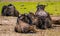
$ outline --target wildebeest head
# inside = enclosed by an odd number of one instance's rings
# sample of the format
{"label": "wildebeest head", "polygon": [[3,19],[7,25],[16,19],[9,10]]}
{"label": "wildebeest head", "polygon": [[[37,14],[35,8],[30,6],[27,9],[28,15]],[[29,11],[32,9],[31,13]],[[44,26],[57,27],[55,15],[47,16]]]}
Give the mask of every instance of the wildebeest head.
{"label": "wildebeest head", "polygon": [[14,6],[11,4],[7,5],[10,6]]}
{"label": "wildebeest head", "polygon": [[31,22],[30,21],[30,18],[26,15],[28,14],[22,14],[17,18],[27,23]]}
{"label": "wildebeest head", "polygon": [[9,16],[10,14],[10,16],[14,14],[15,7],[11,4],[9,4],[7,10],[7,15]]}
{"label": "wildebeest head", "polygon": [[44,10],[45,9],[45,5],[39,5],[38,3],[37,8],[37,10]]}

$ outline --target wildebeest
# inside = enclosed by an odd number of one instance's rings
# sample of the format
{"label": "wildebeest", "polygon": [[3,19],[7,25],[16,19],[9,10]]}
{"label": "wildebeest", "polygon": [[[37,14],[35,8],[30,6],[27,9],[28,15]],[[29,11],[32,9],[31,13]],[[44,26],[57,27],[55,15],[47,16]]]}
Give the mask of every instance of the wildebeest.
{"label": "wildebeest", "polygon": [[[32,25],[36,24],[37,26],[38,20],[37,16],[36,18],[34,14],[35,13],[30,12],[29,14],[22,14],[18,17],[22,19],[20,20],[22,20],[27,23],[31,25]],[[18,21],[18,20],[17,19],[17,21]]]}
{"label": "wildebeest", "polygon": [[29,14],[23,14],[19,15],[18,19],[17,17],[17,24],[19,19],[20,20],[21,20],[29,24],[30,25],[38,25],[38,19],[39,18],[35,17],[34,13],[30,12]]}
{"label": "wildebeest", "polygon": [[[24,13],[26,14],[22,14],[17,18],[21,18],[19,19],[29,24],[32,24],[31,18],[27,15],[29,14]],[[18,22],[18,19],[17,20]]]}
{"label": "wildebeest", "polygon": [[15,6],[14,6],[11,4],[7,5],[9,6],[3,6],[2,11],[2,16],[17,16],[15,17],[19,16],[19,12],[16,10]]}
{"label": "wildebeest", "polygon": [[24,33],[33,32],[37,32],[33,25],[30,25],[22,20],[22,17],[21,17],[17,19],[18,21],[15,27],[15,31],[20,33]]}
{"label": "wildebeest", "polygon": [[51,21],[51,17],[50,17],[49,13],[44,10],[45,9],[45,5],[39,5],[38,3],[37,8],[37,10],[35,14],[35,16],[39,18],[39,23],[38,27],[42,29],[44,29],[52,27]]}

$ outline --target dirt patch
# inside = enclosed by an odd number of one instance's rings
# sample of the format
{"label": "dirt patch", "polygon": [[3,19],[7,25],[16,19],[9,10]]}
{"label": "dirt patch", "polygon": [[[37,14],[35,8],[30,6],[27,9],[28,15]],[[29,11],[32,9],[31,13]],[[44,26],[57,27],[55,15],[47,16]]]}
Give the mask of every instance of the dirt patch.
{"label": "dirt patch", "polygon": [[[40,31],[36,33],[26,33],[28,34],[24,33],[16,33],[14,30],[14,28],[16,24],[17,17],[12,17],[0,16],[0,36],[60,36],[60,25],[53,25],[55,26],[51,29],[48,29],[44,30],[38,29]],[[55,18],[53,17],[52,17],[53,19]]]}

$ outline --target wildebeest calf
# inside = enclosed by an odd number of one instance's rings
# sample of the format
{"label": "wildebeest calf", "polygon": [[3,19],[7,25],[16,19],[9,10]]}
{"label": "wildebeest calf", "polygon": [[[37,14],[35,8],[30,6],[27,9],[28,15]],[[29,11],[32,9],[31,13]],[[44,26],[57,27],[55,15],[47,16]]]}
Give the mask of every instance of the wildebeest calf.
{"label": "wildebeest calf", "polygon": [[16,32],[23,33],[33,32],[37,32],[34,27],[33,25],[29,25],[29,24],[21,20],[20,21],[19,19],[18,24],[16,24],[15,29]]}

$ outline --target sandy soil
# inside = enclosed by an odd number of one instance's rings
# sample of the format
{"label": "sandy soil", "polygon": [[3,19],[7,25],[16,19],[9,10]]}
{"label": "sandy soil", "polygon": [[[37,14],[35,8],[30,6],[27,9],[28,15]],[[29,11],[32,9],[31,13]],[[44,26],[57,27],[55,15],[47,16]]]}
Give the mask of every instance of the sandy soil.
{"label": "sandy soil", "polygon": [[[55,25],[55,23],[53,28],[44,30],[38,29],[40,31],[36,33],[18,33],[14,31],[14,28],[16,24],[17,17],[9,17],[3,16],[5,17],[1,16],[0,17],[0,36],[60,36],[60,25]],[[54,17],[53,18],[54,20]]]}

